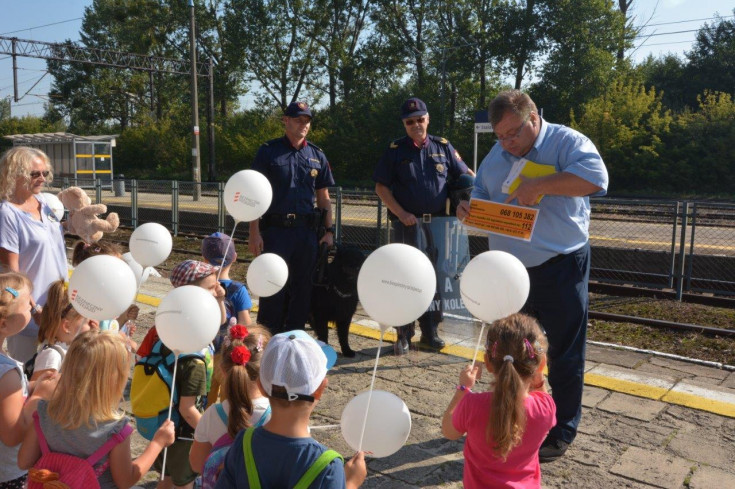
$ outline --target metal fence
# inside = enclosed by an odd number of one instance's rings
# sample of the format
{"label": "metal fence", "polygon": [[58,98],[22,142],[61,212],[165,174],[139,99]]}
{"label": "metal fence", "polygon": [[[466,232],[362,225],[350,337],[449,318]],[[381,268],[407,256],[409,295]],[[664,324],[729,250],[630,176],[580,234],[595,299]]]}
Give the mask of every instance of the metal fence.
{"label": "metal fence", "polygon": [[[679,295],[685,292],[701,292],[735,296],[735,205],[703,202],[676,201],[625,200],[604,198],[592,200],[590,239],[592,248],[591,279],[604,283],[623,284],[675,290]],[[203,183],[145,180],[115,180],[111,189],[103,186],[99,181],[62,181],[64,189],[72,183],[93,190],[95,203],[105,203],[109,210],[119,214],[122,225],[134,228],[143,223],[153,221],[168,226],[174,235],[181,233],[207,234],[216,231],[232,234],[234,221],[226,212],[223,201],[224,183]],[[372,190],[346,190],[338,187],[331,190],[337,242],[355,245],[367,251],[389,242],[389,222],[386,208]],[[470,231],[470,249],[473,256],[488,249],[487,234]],[[241,224],[235,231],[235,238],[248,239],[248,224]],[[195,185],[201,185],[201,197],[195,201]]]}

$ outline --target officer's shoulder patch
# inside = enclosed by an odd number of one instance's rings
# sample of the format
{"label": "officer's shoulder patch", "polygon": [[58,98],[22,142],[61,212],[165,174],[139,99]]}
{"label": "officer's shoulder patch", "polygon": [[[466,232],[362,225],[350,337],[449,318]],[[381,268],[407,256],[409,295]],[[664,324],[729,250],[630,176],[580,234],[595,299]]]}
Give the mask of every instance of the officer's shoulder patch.
{"label": "officer's shoulder patch", "polygon": [[450,143],[449,142],[446,138],[432,135],[433,136],[430,136],[432,140],[439,143],[444,145],[448,145]]}
{"label": "officer's shoulder patch", "polygon": [[319,152],[322,152],[323,154],[323,150],[321,148],[309,141],[307,141],[308,145],[312,147]]}

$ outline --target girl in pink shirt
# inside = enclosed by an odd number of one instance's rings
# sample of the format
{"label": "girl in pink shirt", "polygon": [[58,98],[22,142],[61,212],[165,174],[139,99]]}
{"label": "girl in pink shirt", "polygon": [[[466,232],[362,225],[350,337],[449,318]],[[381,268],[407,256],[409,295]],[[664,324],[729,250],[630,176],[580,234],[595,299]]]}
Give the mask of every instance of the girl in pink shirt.
{"label": "girl in pink shirt", "polygon": [[555,405],[544,384],[543,370],[546,364],[547,340],[536,320],[526,315],[518,313],[494,322],[488,330],[484,363],[489,373],[494,374],[493,391],[475,394],[470,390],[481,375],[480,366],[466,366],[460,374],[460,383],[443,417],[442,430],[445,437],[453,440],[467,434],[464,449],[465,462],[463,480],[465,488],[540,488],[541,482],[538,449],[555,422]]}

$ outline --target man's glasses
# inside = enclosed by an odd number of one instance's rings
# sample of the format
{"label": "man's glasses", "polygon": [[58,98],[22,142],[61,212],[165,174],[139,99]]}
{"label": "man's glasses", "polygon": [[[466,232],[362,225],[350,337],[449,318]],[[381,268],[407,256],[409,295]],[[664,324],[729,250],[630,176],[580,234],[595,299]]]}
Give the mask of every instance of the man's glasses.
{"label": "man's glasses", "polygon": [[525,126],[529,119],[530,119],[531,114],[530,112],[523,121],[519,128],[512,135],[504,137],[497,137],[497,140],[500,142],[510,141],[518,138],[521,134],[522,133]]}
{"label": "man's glasses", "polygon": [[406,119],[404,120],[404,124],[409,127],[412,126],[417,123],[424,123],[426,119],[426,118],[422,116],[415,119]]}
{"label": "man's glasses", "polygon": [[47,171],[34,171],[30,172],[30,175],[31,179],[36,179],[42,176],[45,178],[49,176],[50,172],[51,171],[45,170]]}

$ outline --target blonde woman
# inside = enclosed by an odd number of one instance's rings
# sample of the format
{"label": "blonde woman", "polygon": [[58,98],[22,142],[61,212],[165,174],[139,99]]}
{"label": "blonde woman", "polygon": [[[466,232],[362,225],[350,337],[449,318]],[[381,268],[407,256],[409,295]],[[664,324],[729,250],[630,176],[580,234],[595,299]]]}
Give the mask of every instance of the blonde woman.
{"label": "blonde woman", "polygon": [[36,352],[40,315],[40,305],[44,305],[50,284],[57,280],[67,278],[67,261],[62,226],[41,194],[44,186],[52,180],[52,170],[48,156],[38,149],[20,146],[6,151],[0,159],[0,268],[25,273],[33,283],[33,302],[35,309],[31,322],[21,333],[8,339],[8,350],[12,357],[22,362],[29,360]]}
{"label": "blonde woman", "polygon": [[[164,422],[142,454],[134,460],[131,456],[130,437],[132,430],[119,406],[129,373],[128,353],[124,340],[118,334],[91,330],[80,335],[72,342],[64,361],[62,375],[50,401],[39,401],[34,417],[35,429],[27,430],[18,455],[18,464],[21,469],[30,469],[42,455],[39,438],[42,434],[51,452],[65,453],[85,459],[95,453],[110,439],[114,438],[118,443],[96,463],[95,467],[98,471],[98,481],[102,489],[128,488],[135,484],[149,469],[161,450],[174,441],[174,424],[170,421]],[[29,473],[29,480],[35,481],[35,475]]]}

